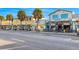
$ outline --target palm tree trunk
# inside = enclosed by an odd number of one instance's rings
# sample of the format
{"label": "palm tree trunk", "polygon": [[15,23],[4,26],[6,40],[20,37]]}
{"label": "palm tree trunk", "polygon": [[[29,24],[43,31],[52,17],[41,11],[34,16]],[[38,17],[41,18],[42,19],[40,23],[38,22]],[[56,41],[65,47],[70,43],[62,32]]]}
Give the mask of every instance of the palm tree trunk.
{"label": "palm tree trunk", "polygon": [[9,19],[9,23],[6,27],[6,28],[10,28],[10,21]]}
{"label": "palm tree trunk", "polygon": [[36,30],[38,31],[39,20],[38,18],[37,23]]}
{"label": "palm tree trunk", "polygon": [[22,27],[22,21],[20,21],[20,30]]}
{"label": "palm tree trunk", "polygon": [[1,28],[0,29],[2,29],[2,19],[1,21],[1,25],[0,23]]}
{"label": "palm tree trunk", "polygon": [[12,28],[11,28],[13,31],[13,20],[12,23]]}

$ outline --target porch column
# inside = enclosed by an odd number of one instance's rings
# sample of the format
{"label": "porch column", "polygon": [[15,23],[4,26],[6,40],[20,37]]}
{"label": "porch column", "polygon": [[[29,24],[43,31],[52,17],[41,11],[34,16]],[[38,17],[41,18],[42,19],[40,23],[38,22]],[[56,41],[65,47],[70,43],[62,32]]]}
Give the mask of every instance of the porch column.
{"label": "porch column", "polygon": [[64,32],[64,25],[62,23],[62,32]]}

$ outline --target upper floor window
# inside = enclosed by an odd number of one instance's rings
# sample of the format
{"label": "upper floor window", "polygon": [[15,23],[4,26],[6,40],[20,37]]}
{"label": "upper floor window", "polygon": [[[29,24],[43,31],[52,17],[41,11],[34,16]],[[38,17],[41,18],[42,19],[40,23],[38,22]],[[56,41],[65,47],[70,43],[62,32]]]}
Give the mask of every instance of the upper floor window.
{"label": "upper floor window", "polygon": [[68,14],[61,14],[61,19],[67,19],[68,18]]}
{"label": "upper floor window", "polygon": [[58,19],[58,15],[53,15],[53,19],[57,20]]}

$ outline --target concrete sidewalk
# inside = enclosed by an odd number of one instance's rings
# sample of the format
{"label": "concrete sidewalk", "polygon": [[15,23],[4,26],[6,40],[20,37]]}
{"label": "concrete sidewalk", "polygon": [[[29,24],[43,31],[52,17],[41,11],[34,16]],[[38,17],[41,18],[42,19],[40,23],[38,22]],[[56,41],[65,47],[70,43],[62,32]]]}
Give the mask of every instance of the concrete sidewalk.
{"label": "concrete sidewalk", "polygon": [[75,36],[78,34],[76,33],[66,33],[56,32],[56,34],[63,35]]}
{"label": "concrete sidewalk", "polygon": [[76,36],[78,34],[75,32],[71,33],[67,33],[59,32],[41,32],[39,33],[49,34],[53,35],[51,34],[61,35],[65,35],[72,36]]}
{"label": "concrete sidewalk", "polygon": [[41,33],[46,34],[50,34],[53,35],[51,34],[62,35],[66,35],[73,36],[77,36],[77,33],[76,32],[70,33],[58,32],[42,32],[30,31],[22,31],[18,30],[20,31],[0,31],[1,32],[24,32],[28,33],[26,32],[33,33]]}

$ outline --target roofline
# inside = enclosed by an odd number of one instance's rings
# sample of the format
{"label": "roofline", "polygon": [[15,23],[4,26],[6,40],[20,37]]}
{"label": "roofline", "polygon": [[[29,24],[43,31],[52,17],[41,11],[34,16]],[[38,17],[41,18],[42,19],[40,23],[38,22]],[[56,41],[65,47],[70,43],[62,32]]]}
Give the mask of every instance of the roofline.
{"label": "roofline", "polygon": [[59,9],[57,10],[56,10],[53,12],[49,13],[49,15],[47,16],[49,16],[54,13],[58,11],[65,11],[73,13],[72,12],[72,11],[65,10]]}

